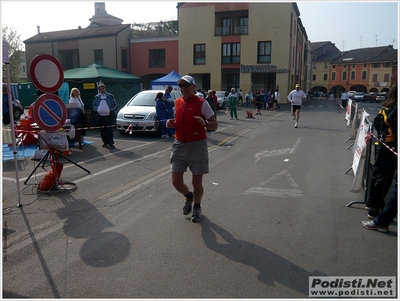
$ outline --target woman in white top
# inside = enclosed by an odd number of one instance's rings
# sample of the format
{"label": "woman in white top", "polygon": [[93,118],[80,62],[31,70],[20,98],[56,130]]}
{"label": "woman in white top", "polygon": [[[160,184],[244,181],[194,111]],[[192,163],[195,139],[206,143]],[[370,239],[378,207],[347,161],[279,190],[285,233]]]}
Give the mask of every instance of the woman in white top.
{"label": "woman in white top", "polygon": [[[73,111],[78,111],[78,114],[73,114],[73,116],[68,116],[71,120],[71,124],[78,128],[80,127],[84,127],[86,123],[86,117],[84,109],[84,104],[82,100],[81,99],[80,91],[76,88],[72,88],[70,94],[69,104],[75,103],[77,104],[76,108],[80,109],[78,110],[80,111],[76,110]],[[80,136],[85,136],[85,130],[76,130],[75,138],[75,142],[78,142],[79,146],[79,149],[82,149],[82,137]]]}

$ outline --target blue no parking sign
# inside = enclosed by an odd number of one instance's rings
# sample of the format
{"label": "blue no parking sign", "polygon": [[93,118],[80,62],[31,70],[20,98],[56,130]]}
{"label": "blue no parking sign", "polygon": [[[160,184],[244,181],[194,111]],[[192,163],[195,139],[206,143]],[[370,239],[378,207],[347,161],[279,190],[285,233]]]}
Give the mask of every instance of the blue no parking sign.
{"label": "blue no parking sign", "polygon": [[57,95],[51,94],[42,94],[37,100],[34,105],[33,109],[33,113],[35,120],[39,127],[47,131],[56,131],[60,129],[64,125],[66,118],[67,114],[67,110],[65,105],[61,99]]}

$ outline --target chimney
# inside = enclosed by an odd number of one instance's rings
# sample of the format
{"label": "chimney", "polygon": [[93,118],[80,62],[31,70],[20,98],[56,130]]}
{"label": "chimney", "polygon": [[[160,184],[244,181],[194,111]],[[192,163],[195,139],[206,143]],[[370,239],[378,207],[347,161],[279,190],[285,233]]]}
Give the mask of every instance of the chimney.
{"label": "chimney", "polygon": [[37,31],[39,35],[40,33],[40,27],[41,26],[37,25]]}

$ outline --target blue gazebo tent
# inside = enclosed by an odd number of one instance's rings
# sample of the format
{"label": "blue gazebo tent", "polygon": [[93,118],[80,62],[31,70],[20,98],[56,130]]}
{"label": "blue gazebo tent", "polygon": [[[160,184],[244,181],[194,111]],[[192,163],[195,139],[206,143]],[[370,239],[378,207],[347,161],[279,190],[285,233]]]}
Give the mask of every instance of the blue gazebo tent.
{"label": "blue gazebo tent", "polygon": [[165,89],[168,85],[172,86],[173,89],[179,89],[177,82],[182,76],[177,73],[173,70],[168,74],[160,78],[154,80],[150,82],[150,89],[153,90],[165,90]]}

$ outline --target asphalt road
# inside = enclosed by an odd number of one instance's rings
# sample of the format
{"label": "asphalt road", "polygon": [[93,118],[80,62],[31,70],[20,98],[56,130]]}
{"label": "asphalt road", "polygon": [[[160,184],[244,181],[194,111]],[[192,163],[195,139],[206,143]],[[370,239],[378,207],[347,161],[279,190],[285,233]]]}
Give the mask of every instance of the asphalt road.
{"label": "asphalt road", "polygon": [[[38,168],[25,186],[24,182],[38,163],[28,159],[18,161],[23,206],[17,207],[14,162],[3,162],[3,297],[28,298],[308,298],[309,276],[397,276],[397,219],[391,224],[389,234],[366,230],[360,224],[368,215],[361,204],[346,207],[349,202],[363,199],[364,192],[350,193],[354,174],[344,172],[351,166],[352,154],[348,148],[350,131],[346,126],[345,115],[328,99],[306,100],[301,111],[299,128],[295,129],[288,105],[282,105],[280,110],[247,119],[244,107],[239,108],[239,120],[231,120],[222,112],[218,112],[219,129],[209,135],[210,173],[204,177],[203,221],[193,224],[188,216],[182,216],[183,199],[170,184],[169,156],[172,139],[115,134],[116,150],[103,149],[98,130],[88,131],[87,141],[94,142],[83,146],[83,151],[73,147],[69,158],[80,166],[65,162],[61,179],[77,184],[78,189],[71,193],[37,197],[35,186],[49,169],[48,165]],[[362,104],[371,115],[377,115],[380,104]],[[184,177],[190,183],[190,173]],[[78,166],[89,169],[89,174]]]}

